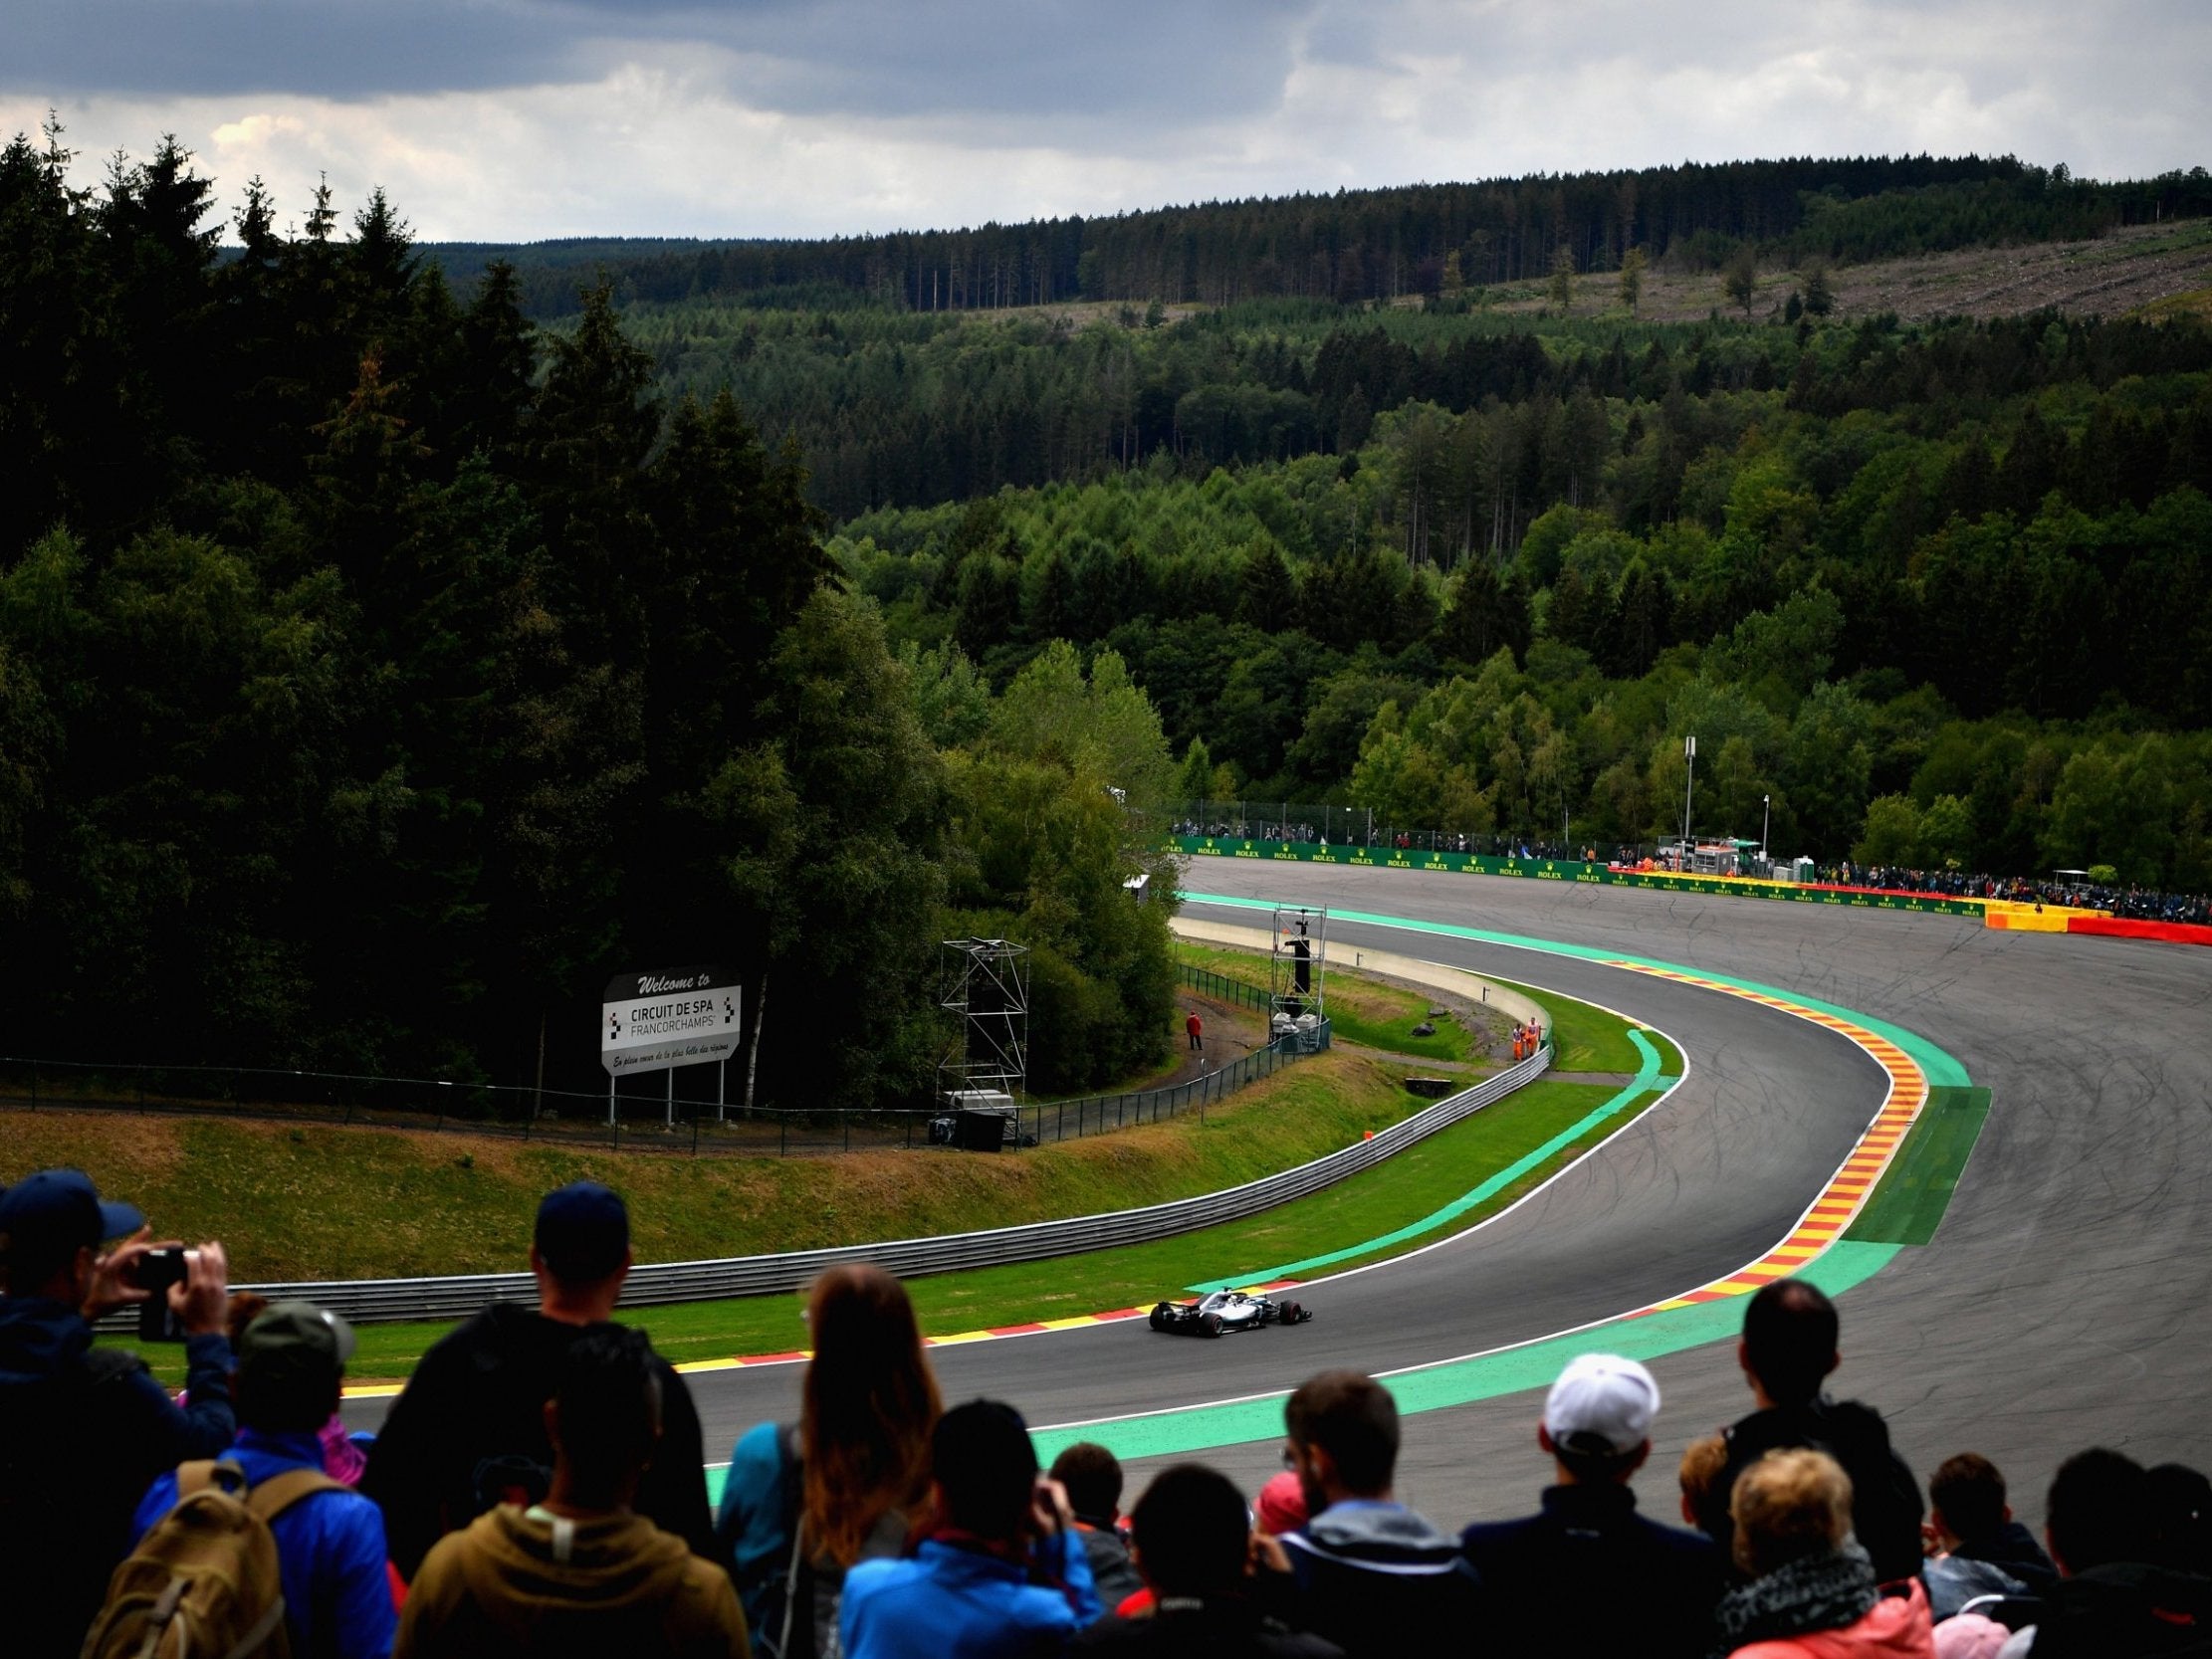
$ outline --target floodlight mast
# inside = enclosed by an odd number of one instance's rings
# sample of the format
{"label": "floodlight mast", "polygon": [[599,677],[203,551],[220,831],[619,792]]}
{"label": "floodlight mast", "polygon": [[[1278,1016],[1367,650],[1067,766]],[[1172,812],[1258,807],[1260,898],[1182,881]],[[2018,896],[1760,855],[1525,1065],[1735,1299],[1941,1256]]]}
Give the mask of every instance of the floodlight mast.
{"label": "floodlight mast", "polygon": [[1686,874],[1690,867],[1692,857],[1691,828],[1691,799],[1693,786],[1696,739],[1693,734],[1684,739],[1685,773],[1685,795],[1684,820],[1681,845],[1680,870]]}

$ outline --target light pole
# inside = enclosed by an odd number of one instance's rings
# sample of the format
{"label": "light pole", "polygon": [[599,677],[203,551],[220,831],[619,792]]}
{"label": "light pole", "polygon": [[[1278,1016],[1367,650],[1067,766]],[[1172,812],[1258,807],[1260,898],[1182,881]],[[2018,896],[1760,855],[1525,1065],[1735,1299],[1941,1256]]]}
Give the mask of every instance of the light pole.
{"label": "light pole", "polygon": [[1694,735],[1685,737],[1684,747],[1685,763],[1685,803],[1679,867],[1681,873],[1688,873],[1691,854],[1691,843],[1690,839],[1694,762],[1696,743]]}
{"label": "light pole", "polygon": [[1762,824],[1761,861],[1765,864],[1771,864],[1768,843],[1768,834],[1771,810],[1771,795],[1762,794]]}

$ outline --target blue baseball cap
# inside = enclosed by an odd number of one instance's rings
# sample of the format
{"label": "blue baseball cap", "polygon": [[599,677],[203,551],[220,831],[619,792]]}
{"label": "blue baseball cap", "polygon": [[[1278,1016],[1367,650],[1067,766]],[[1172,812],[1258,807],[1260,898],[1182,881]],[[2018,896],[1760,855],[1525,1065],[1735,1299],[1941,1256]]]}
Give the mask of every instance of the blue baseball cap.
{"label": "blue baseball cap", "polygon": [[577,1284],[600,1281],[621,1267],[629,1247],[629,1225],[625,1203],[613,1190],[597,1182],[580,1179],[547,1193],[538,1210],[534,1237],[541,1259],[557,1280]]}
{"label": "blue baseball cap", "polygon": [[145,1223],[141,1212],[131,1205],[101,1200],[90,1177],[76,1169],[48,1169],[26,1177],[0,1193],[0,1247],[13,1257],[47,1259],[133,1233]]}

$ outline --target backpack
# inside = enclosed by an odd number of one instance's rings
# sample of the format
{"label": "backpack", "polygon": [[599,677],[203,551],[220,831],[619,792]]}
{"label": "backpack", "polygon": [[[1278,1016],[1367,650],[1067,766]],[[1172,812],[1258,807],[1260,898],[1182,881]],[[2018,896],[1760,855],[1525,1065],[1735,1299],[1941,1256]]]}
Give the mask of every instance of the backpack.
{"label": "backpack", "polygon": [[[797,1659],[801,1650],[790,1645],[793,1634],[811,1629],[811,1575],[798,1542],[803,1496],[797,1424],[778,1424],[774,1436],[778,1462],[779,1532],[788,1545],[735,1576],[740,1599],[748,1612],[752,1648],[758,1659]],[[717,1539],[723,1560],[731,1560],[737,1539],[729,1529],[732,1518],[728,1511],[717,1523]]]}
{"label": "backpack", "polygon": [[[798,1425],[785,1422],[776,1429],[782,1548],[738,1577],[739,1598],[748,1611],[752,1650],[757,1659],[842,1659],[839,1625],[844,1570],[809,1557],[802,1541],[803,1484]],[[904,1520],[895,1513],[882,1519],[862,1551],[863,1558],[898,1555],[905,1541]],[[722,1559],[731,1560],[736,1539],[726,1528],[729,1516],[717,1525]]]}
{"label": "backpack", "polygon": [[178,1502],[146,1535],[111,1578],[107,1599],[81,1650],[84,1659],[291,1659],[277,1548],[269,1524],[293,1504],[320,1491],[344,1489],[319,1470],[291,1469],[250,1488],[237,1463],[200,1461],[178,1467]]}

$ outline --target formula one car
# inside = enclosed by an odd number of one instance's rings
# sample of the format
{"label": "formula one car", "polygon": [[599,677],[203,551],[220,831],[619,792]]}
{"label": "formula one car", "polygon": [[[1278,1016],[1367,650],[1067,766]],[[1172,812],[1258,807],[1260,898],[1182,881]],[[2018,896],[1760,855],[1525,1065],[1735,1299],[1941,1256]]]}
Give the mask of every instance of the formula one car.
{"label": "formula one car", "polygon": [[1227,1333],[1254,1330],[1270,1325],[1294,1325],[1310,1321],[1314,1314],[1297,1301],[1285,1299],[1281,1301],[1237,1291],[1217,1291],[1192,1303],[1159,1302],[1151,1312],[1150,1325],[1154,1331],[1216,1339]]}

